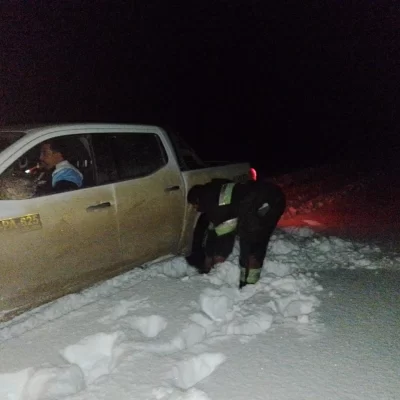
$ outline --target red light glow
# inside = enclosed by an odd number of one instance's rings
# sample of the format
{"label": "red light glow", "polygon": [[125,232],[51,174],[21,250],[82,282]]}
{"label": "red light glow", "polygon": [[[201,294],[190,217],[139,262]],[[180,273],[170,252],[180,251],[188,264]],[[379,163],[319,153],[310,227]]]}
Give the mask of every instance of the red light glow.
{"label": "red light glow", "polygon": [[250,178],[250,180],[255,181],[257,180],[257,172],[254,168],[250,168],[249,172]]}

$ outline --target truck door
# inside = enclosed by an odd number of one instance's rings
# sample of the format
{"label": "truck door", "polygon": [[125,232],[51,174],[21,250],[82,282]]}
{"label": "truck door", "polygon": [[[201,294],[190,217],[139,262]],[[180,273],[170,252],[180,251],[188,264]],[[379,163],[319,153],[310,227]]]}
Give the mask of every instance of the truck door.
{"label": "truck door", "polygon": [[103,147],[103,153],[107,148],[109,155],[105,168],[109,171],[103,176],[114,184],[118,213],[118,222],[122,255],[124,262],[130,262],[138,264],[169,254],[176,254],[181,234],[185,207],[185,192],[179,171],[171,152],[156,133],[146,133],[127,132],[123,133],[94,134],[92,140],[95,153],[99,147]]}
{"label": "truck door", "polygon": [[[84,185],[81,189],[56,194],[51,192],[51,181],[49,192],[44,192],[38,197],[25,196],[24,192],[16,193],[17,187],[12,188],[16,198],[0,200],[0,251],[2,255],[0,266],[1,272],[0,290],[1,294],[0,310],[31,306],[64,294],[98,280],[102,270],[109,268],[120,261],[120,255],[115,202],[112,190],[108,187],[96,187],[81,167],[81,171],[87,179],[83,181]],[[27,150],[21,163],[21,157],[0,175],[7,183],[9,175],[15,176],[19,173],[26,174],[29,180],[30,167],[37,163],[41,144]],[[79,135],[70,135],[63,137],[64,142],[73,149],[69,158],[70,162],[81,149],[83,154],[85,149]],[[87,151],[86,155],[73,164],[91,166],[91,156]],[[106,208],[96,208],[101,202],[111,204]]]}

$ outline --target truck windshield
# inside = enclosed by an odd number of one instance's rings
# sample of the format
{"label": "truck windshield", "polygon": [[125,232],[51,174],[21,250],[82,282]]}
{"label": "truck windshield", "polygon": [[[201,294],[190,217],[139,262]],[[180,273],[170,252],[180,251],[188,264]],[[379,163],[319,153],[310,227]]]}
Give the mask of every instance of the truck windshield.
{"label": "truck windshield", "polygon": [[0,133],[0,153],[22,137],[25,134],[22,132],[11,132],[3,131],[1,132]]}

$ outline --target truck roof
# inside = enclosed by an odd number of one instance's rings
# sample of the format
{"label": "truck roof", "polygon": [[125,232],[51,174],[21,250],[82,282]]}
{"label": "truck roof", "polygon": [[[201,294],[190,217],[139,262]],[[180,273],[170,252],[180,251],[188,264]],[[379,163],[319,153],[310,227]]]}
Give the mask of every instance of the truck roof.
{"label": "truck roof", "polygon": [[14,125],[4,126],[0,127],[0,132],[23,132],[27,134],[33,132],[40,130],[56,130],[91,129],[96,129],[119,128],[117,129],[126,128],[137,128],[138,130],[143,129],[147,130],[152,129],[160,130],[160,127],[153,125],[142,124],[124,123],[62,123],[58,124],[52,123],[46,124],[34,124]]}

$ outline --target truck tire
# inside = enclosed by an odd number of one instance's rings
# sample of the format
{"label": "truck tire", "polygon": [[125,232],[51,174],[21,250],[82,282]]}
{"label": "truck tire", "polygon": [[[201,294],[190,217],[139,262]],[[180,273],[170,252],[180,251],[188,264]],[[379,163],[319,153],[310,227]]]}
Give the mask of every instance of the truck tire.
{"label": "truck tire", "polygon": [[205,257],[205,242],[207,237],[209,222],[205,214],[201,214],[198,219],[197,223],[193,232],[193,236],[191,254],[185,258],[188,264],[193,266],[199,268],[203,265]]}

